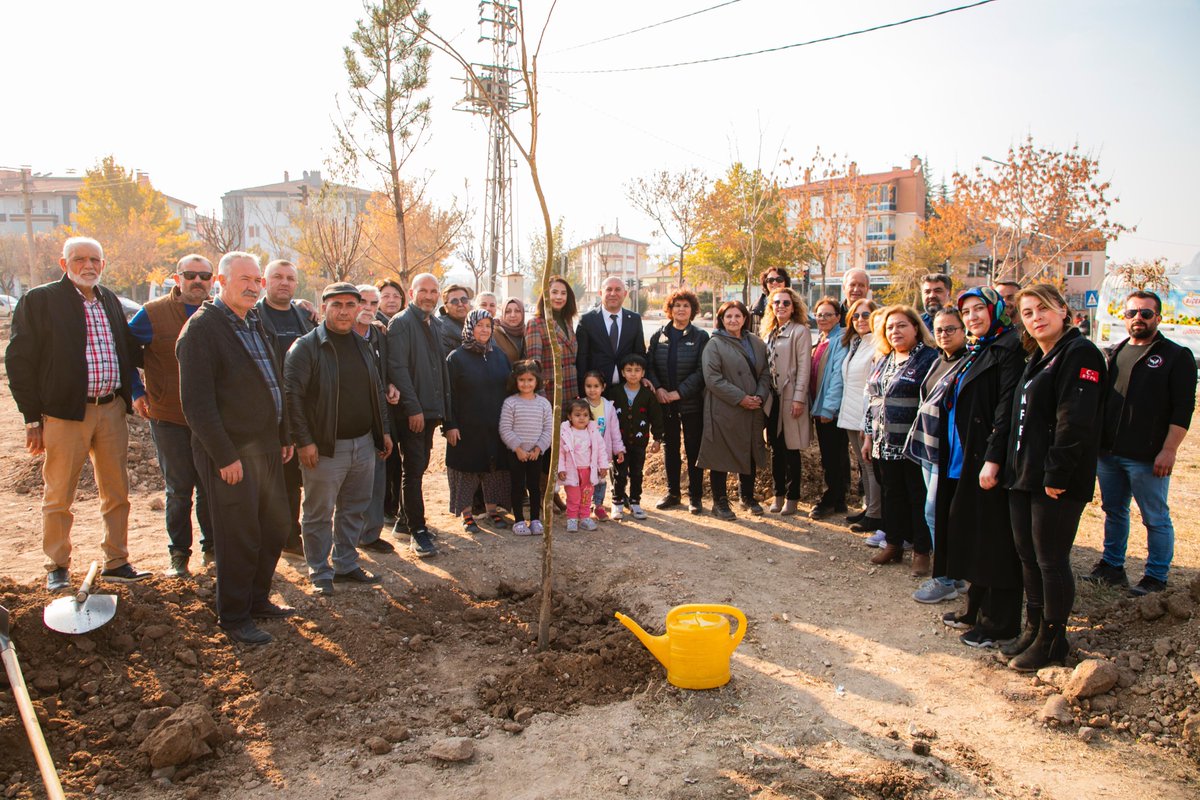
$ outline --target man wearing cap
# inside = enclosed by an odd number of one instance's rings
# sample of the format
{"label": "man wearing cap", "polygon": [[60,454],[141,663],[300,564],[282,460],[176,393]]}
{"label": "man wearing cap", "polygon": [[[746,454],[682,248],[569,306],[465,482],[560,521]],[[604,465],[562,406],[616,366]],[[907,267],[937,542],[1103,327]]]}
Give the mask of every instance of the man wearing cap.
{"label": "man wearing cap", "polygon": [[383,416],[387,405],[374,354],[354,329],[362,297],[358,287],[342,281],[327,286],[322,293],[323,323],[298,339],[287,354],[283,373],[289,422],[303,473],[304,494],[301,526],[305,556],[315,594],[332,595],[334,581],[364,584],[380,583],[380,579],[358,565],[358,544],[372,496],[376,462],[387,457],[393,444]]}

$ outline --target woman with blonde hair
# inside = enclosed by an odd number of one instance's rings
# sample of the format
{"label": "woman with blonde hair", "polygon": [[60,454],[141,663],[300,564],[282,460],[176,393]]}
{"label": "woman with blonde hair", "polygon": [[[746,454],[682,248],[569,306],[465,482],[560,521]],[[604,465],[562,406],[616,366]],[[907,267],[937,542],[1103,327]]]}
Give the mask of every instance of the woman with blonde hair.
{"label": "woman with blonde hair", "polygon": [[908,434],[916,418],[922,382],[938,355],[926,328],[915,310],[906,305],[892,305],[878,313],[884,334],[876,344],[879,357],[866,384],[862,458],[879,464],[886,545],[870,562],[878,565],[903,561],[904,542],[911,541],[914,549],[913,570],[914,575],[926,575],[930,569],[932,542],[924,514],[925,487],[920,467],[904,455]]}
{"label": "woman with blonde hair", "polygon": [[843,390],[837,425],[848,433],[851,447],[857,461],[862,482],[864,506],[860,512],[846,518],[854,532],[871,532],[872,536],[867,541],[870,546],[881,547],[883,543],[881,489],[872,463],[862,458],[862,447],[865,385],[876,358],[875,335],[872,329],[872,317],[879,307],[873,300],[863,298],[853,302],[848,311],[846,329],[842,337],[847,353],[842,366]]}
{"label": "woman with blonde hair", "polygon": [[772,452],[774,499],[769,511],[787,516],[796,514],[801,490],[801,451],[808,447],[810,438],[810,417],[808,411],[808,387],[811,371],[811,334],[807,326],[807,311],[799,294],[791,287],[775,287],[769,294],[761,327],[761,337],[766,343],[771,391],[763,406],[767,417],[767,436]]}

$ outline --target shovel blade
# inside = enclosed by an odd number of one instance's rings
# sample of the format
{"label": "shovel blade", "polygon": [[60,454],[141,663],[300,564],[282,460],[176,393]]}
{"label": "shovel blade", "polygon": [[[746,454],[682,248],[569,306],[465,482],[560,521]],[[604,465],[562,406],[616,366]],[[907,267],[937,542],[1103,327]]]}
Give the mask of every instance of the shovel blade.
{"label": "shovel blade", "polygon": [[118,597],[114,595],[90,595],[84,603],[79,603],[72,597],[65,597],[54,600],[44,611],[44,622],[47,627],[58,632],[68,634],[81,634],[97,629],[111,620],[115,615]]}

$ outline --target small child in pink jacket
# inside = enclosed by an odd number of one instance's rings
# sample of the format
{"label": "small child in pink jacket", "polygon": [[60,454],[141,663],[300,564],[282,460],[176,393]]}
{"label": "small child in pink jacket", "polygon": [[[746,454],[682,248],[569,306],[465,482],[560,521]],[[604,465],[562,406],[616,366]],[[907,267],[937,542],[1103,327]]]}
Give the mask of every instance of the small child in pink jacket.
{"label": "small child in pink jacket", "polygon": [[[625,450],[615,406],[613,402],[603,397],[606,383],[603,373],[596,371],[590,371],[585,374],[583,385],[584,396],[588,401],[592,418],[604,438],[613,465],[623,462]],[[597,520],[603,521],[609,518],[604,506],[607,483],[602,480],[595,484],[592,497],[593,512]]]}
{"label": "small child in pink jacket", "polygon": [[559,485],[564,486],[566,491],[567,532],[574,532],[582,528],[590,531],[597,529],[597,523],[590,518],[590,507],[594,485],[606,476],[610,463],[607,446],[596,424],[592,421],[589,403],[583,399],[573,399],[568,404],[568,420],[561,423],[558,474]]}

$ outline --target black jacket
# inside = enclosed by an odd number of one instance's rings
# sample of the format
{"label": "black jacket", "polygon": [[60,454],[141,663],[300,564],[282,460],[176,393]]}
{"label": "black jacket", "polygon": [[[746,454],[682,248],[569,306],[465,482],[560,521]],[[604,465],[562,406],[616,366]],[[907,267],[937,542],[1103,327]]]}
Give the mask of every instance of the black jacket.
{"label": "black jacket", "polygon": [[646,350],[641,316],[623,307],[620,312],[620,336],[617,349],[613,350],[609,334],[609,313],[602,307],[582,314],[576,330],[578,349],[576,359],[578,386],[582,390],[585,374],[589,371],[600,371],[605,377],[606,383],[613,383],[613,371],[625,355],[634,354],[645,356]]}
{"label": "black jacket", "polygon": [[669,385],[668,361],[670,345],[667,330],[671,322],[651,335],[647,356],[648,364],[647,377],[655,388],[663,388],[669,391],[678,391],[682,398],[678,401],[680,413],[702,412],[705,387],[702,368],[702,354],[709,340],[709,333],[691,324],[683,331],[677,346],[676,361],[676,385]]}
{"label": "black jacket", "polygon": [[444,427],[459,430],[461,438],[458,445],[446,448],[445,460],[447,467],[463,472],[482,473],[507,466],[506,450],[500,437],[498,425],[502,406],[507,396],[506,386],[511,367],[506,355],[497,347],[493,346],[486,356],[460,347],[447,356],[447,365],[452,397],[451,416]]}
{"label": "black jacket", "polygon": [[[205,301],[186,322],[176,343],[176,352],[180,367],[182,406],[189,426],[215,464],[223,468],[240,459],[240,454],[265,453],[271,449],[291,445],[285,408],[278,426],[274,425],[275,405],[266,380],[238,337],[225,312],[211,301]],[[258,326],[272,354],[276,353],[274,337]],[[273,366],[281,391],[284,387],[279,363],[273,358]]]}
{"label": "black jacket", "polygon": [[[284,365],[284,383],[287,414],[293,440],[298,447],[316,444],[320,455],[332,458],[336,450],[338,414],[338,398],[340,381],[337,352],[323,323],[297,340],[288,351]],[[383,388],[371,349],[361,336],[351,331],[351,336],[367,368],[370,386],[361,389],[370,392],[372,403],[372,434],[378,451],[384,451],[384,435],[390,432],[383,415],[386,404]]]}
{"label": "black jacket", "polygon": [[1093,497],[1102,423],[1106,369],[1103,353],[1076,329],[1070,328],[1047,355],[1036,350],[1024,371],[1014,394],[1004,485],[1011,489],[1041,493],[1047,487],[1062,488],[1066,499],[1087,502]]}
{"label": "black jacket", "polygon": [[[263,309],[267,306],[265,297],[259,300],[255,305],[262,329],[273,338],[277,355],[281,365],[284,361],[285,354],[292,343],[279,338],[269,315]],[[291,306],[291,312],[295,317],[299,324],[300,329],[306,333],[312,331],[316,326],[307,312],[300,308],[293,302]]]}
{"label": "black jacket", "polygon": [[609,386],[603,395],[614,403],[618,419],[622,441],[627,449],[646,448],[650,443],[652,435],[654,440],[661,440],[664,432],[664,425],[661,407],[653,391],[642,385],[631,404],[625,391],[624,383]]}
{"label": "black jacket", "polygon": [[427,329],[424,320],[426,315],[415,304],[411,304],[389,321],[387,339],[388,357],[387,380],[399,390],[401,397],[395,413],[405,418],[421,414],[427,419],[444,420],[450,418],[450,388],[446,362],[447,353],[443,348],[440,335],[440,323],[433,317]]}
{"label": "black jacket", "polygon": [[1152,463],[1161,449],[1171,424],[1188,429],[1196,400],[1197,368],[1191,351],[1157,333],[1146,351],[1134,366],[1128,380],[1126,394],[1122,397],[1115,388],[1118,371],[1117,355],[1128,343],[1128,339],[1106,350],[1109,371],[1108,378],[1104,428],[1101,446],[1103,453]]}
{"label": "black jacket", "polygon": [[[64,273],[63,279],[31,289],[17,304],[11,322],[12,335],[5,358],[11,393],[26,422],[38,421],[45,415],[67,420],[83,421],[87,394],[86,333],[83,303],[75,286]],[[95,292],[102,304],[109,322],[118,356],[121,386],[118,391],[125,404],[127,412],[131,411],[131,388],[134,370],[142,364],[142,348],[129,329],[120,303],[115,294],[102,286],[95,286]]]}

